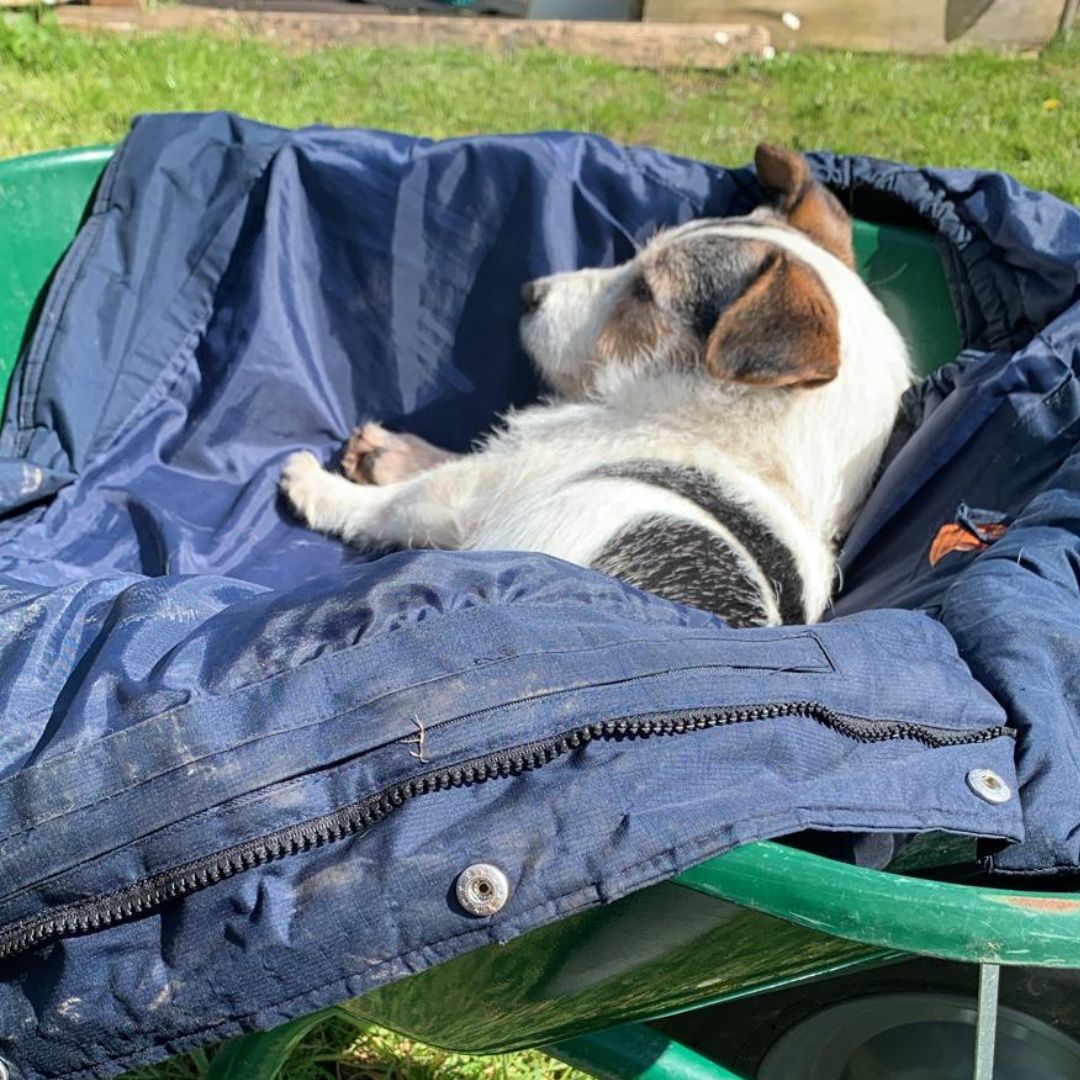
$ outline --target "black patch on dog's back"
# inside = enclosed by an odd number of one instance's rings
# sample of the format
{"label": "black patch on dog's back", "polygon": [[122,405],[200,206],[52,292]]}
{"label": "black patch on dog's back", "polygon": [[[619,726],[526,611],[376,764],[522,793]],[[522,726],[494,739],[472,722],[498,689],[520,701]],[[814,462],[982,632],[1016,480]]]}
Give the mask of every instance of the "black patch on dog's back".
{"label": "black patch on dog's back", "polygon": [[[728,497],[721,487],[704,472],[696,468],[655,461],[642,460],[601,467],[586,474],[582,479],[615,478],[635,480],[662,488],[689,500],[709,514],[732,535],[758,565],[773,588],[783,623],[801,623],[806,617],[802,599],[803,583],[792,553],[769,529],[766,524]],[[649,576],[663,572],[663,563],[673,560],[686,561],[667,540],[664,546],[656,546],[639,554],[649,561],[636,573]],[[705,545],[700,538],[694,541],[694,561],[687,563],[687,572],[710,573],[709,561],[718,557],[718,547]],[[710,538],[725,551],[724,566],[734,559],[740,580],[748,582],[757,595],[759,589],[745,574],[735,554],[723,539],[697,526],[681,523]],[[609,542],[601,553],[600,559],[627,534],[646,524],[653,525],[657,519],[648,518],[628,526]],[[728,617],[708,603],[695,603],[700,607]],[[640,585],[661,595],[668,595],[647,585]],[[707,590],[712,591],[716,583],[710,578]],[[759,597],[756,603],[763,610],[765,602]],[[626,580],[631,579],[608,569],[607,571]],[[730,570],[721,568],[720,575],[730,575]],[[673,523],[679,519],[659,518]],[[606,569],[594,562],[596,569]],[[656,536],[654,528],[648,535]]]}
{"label": "black patch on dog's back", "polygon": [[767,625],[768,615],[759,583],[749,576],[743,563],[722,537],[699,525],[666,515],[639,518],[627,526],[607,543],[592,564],[594,568],[667,599],[712,612],[734,627],[753,627]]}

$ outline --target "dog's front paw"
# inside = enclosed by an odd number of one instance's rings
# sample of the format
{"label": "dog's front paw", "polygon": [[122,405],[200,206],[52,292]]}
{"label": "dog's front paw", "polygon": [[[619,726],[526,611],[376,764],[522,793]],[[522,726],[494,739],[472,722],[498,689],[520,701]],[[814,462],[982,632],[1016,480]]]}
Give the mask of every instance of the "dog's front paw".
{"label": "dog's front paw", "polygon": [[377,423],[369,422],[358,427],[353,431],[346,445],[342,460],[342,473],[355,483],[383,486],[404,481],[431,467],[435,463],[425,451],[431,449],[423,441],[414,436],[390,432]]}
{"label": "dog's front paw", "polygon": [[285,463],[280,480],[280,488],[285,497],[299,517],[311,524],[317,524],[314,520],[321,487],[320,482],[323,469],[317,458],[309,451],[300,451],[290,455]]}
{"label": "dog's front paw", "polygon": [[391,432],[374,422],[358,426],[350,437],[343,454],[341,469],[343,474],[355,483],[383,486],[404,482],[457,456],[432,445],[415,435]]}

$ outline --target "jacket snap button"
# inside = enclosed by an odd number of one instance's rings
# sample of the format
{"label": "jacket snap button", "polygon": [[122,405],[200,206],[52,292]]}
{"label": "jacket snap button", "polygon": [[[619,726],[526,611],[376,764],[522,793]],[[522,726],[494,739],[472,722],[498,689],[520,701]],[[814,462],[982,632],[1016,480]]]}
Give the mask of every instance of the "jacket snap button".
{"label": "jacket snap button", "polygon": [[473,916],[486,916],[495,914],[504,907],[509,897],[509,883],[505,874],[497,867],[483,862],[468,866],[459,876],[456,885],[456,895],[459,903],[464,910]]}
{"label": "jacket snap button", "polygon": [[992,804],[1001,804],[1007,802],[1011,797],[1012,793],[1010,787],[998,774],[991,770],[983,768],[977,768],[969,771],[966,778],[969,788],[979,797]]}
{"label": "jacket snap button", "polygon": [[2,1059],[0,1059],[0,1080],[12,1080],[11,1074],[6,1062]]}

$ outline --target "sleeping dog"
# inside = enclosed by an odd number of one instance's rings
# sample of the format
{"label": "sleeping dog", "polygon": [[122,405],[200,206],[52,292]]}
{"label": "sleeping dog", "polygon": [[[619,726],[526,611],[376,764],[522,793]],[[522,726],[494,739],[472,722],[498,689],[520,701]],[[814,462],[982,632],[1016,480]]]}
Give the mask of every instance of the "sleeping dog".
{"label": "sleeping dog", "polygon": [[310,452],[292,454],[280,482],[288,501],[311,527],[366,546],[536,550],[603,571],[669,599],[711,611],[738,627],[815,621],[824,613],[834,584],[836,547],[868,491],[910,375],[905,343],[854,269],[851,220],[839,202],[813,178],[802,156],[763,143],[754,155],[758,178],[773,203],[741,218],[698,220],[659,234],[624,265],[554,275],[523,286],[522,342],[555,396],[511,415],[473,454],[455,455],[371,423],[356,429],[345,451],[342,476],[324,470]]}

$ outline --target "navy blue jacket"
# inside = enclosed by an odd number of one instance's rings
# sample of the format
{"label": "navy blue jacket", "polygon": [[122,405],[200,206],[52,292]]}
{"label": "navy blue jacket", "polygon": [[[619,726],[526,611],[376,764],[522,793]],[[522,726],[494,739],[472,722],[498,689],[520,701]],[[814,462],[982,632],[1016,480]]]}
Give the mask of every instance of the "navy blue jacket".
{"label": "navy blue jacket", "polygon": [[[90,215],[55,280],[12,387],[0,442],[0,1053],[23,1077],[102,1077],[189,1046],[278,1022],[648,884],[739,843],[805,829],[898,833],[938,828],[978,836],[997,871],[1072,871],[1080,860],[1080,673],[1078,387],[1080,212],[998,175],[927,170],[821,154],[813,164],[858,213],[937,229],[967,343],[958,361],[913,391],[886,473],[849,539],[840,616],[819,627],[741,631],[555,559],[517,553],[404,553],[373,560],[296,524],[275,493],[283,457],[304,445],[328,459],[360,418],[374,417],[461,450],[506,407],[533,399],[538,389],[516,339],[519,284],[547,271],[620,262],[658,225],[749,210],[761,197],[754,176],[567,134],[431,142],[391,134],[313,129],[292,133],[220,115],[141,118],[108,168]],[[457,906],[452,886],[464,866],[494,861],[509,876],[512,898],[498,915],[478,919]],[[988,548],[928,562],[928,545],[963,503],[978,526],[1009,526]],[[1021,797],[988,804],[966,782],[972,768],[994,769]]]}

